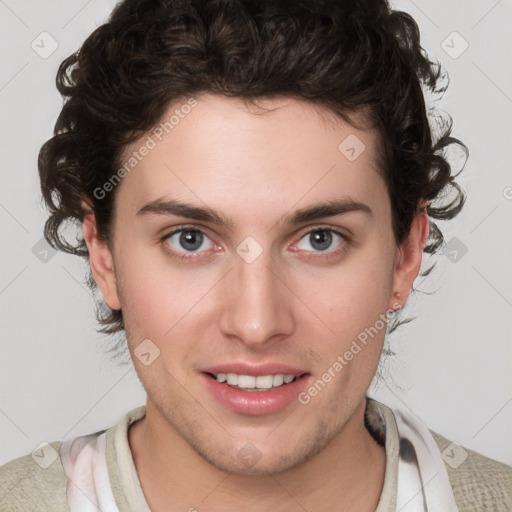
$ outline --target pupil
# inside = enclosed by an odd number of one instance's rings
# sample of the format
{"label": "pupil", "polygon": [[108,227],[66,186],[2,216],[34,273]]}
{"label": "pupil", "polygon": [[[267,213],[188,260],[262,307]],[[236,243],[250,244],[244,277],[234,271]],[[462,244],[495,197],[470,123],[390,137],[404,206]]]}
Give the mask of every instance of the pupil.
{"label": "pupil", "polygon": [[[196,231],[183,231],[180,237],[180,242],[184,248],[188,250],[193,251],[197,250],[202,244],[202,234]],[[193,247],[188,246],[185,244],[191,244]]]}
{"label": "pupil", "polygon": [[324,250],[328,248],[331,244],[332,240],[332,234],[327,230],[321,230],[314,233],[310,235],[313,239],[312,246],[319,250]]}

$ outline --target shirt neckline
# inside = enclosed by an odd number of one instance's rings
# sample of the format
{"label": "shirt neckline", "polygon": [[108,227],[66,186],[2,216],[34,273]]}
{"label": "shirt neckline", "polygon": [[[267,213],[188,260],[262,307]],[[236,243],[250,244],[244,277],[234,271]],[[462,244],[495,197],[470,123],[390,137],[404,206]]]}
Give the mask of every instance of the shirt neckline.
{"label": "shirt neckline", "polygon": [[[146,406],[142,405],[130,411],[123,416],[118,423],[106,430],[106,459],[111,488],[115,500],[119,510],[129,512],[151,512],[142,489],[141,483],[137,473],[131,450],[129,445],[128,432],[130,425],[143,418],[146,413]],[[391,512],[396,510],[398,473],[399,439],[397,425],[392,411],[385,405],[369,397],[366,404],[380,419],[385,431],[385,447],[386,457],[384,482],[378,504],[375,512]]]}

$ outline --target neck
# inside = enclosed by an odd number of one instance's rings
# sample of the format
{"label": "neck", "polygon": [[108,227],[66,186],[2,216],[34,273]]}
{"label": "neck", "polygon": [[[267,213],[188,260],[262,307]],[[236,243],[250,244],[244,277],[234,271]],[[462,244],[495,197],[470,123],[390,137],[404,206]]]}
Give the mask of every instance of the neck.
{"label": "neck", "polygon": [[133,424],[129,430],[129,441],[136,468],[144,493],[152,512],[194,510],[222,510],[228,512],[237,510],[258,511],[265,509],[284,511],[307,510],[311,512],[330,509],[346,511],[374,511],[377,506],[383,485],[385,469],[385,450],[373,438],[364,425],[365,399],[361,402],[356,411],[343,428],[325,448],[301,465],[284,472],[259,476],[244,476],[227,473],[216,468],[195,452],[160,414],[152,402],[148,398],[145,418]]}

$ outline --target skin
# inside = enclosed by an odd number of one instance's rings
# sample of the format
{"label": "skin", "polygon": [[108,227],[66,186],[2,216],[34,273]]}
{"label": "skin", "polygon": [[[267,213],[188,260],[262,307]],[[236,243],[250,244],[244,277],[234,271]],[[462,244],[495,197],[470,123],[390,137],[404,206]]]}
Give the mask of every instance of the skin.
{"label": "skin", "polygon": [[[273,110],[265,113],[242,102],[208,93],[196,97],[198,105],[117,185],[111,247],[99,240],[93,213],[87,214],[82,225],[92,272],[108,306],[123,310],[127,339],[137,373],[147,393],[146,416],[129,429],[129,441],[142,488],[152,510],[280,510],[376,510],[384,479],[385,453],[364,427],[365,396],[378,364],[385,336],[384,328],[306,406],[296,401],[280,412],[257,416],[232,412],[213,398],[197,374],[208,365],[236,361],[255,363],[278,362],[306,369],[317,379],[345,352],[360,332],[376,323],[382,313],[397,307],[397,292],[403,305],[420,268],[423,247],[428,236],[428,215],[419,209],[406,239],[398,246],[393,238],[390,201],[384,181],[377,170],[378,136],[373,130],[360,131],[318,106],[290,98],[266,99],[258,103]],[[143,205],[158,198],[171,198],[211,208],[234,220],[231,228],[174,216],[136,213]],[[367,204],[373,213],[352,212],[291,227],[278,222],[296,210],[331,199],[348,198]],[[163,236],[184,225],[207,235],[190,260],[180,260],[165,249],[186,255],[192,252],[179,243],[179,234],[162,242]],[[339,143],[353,133],[365,144],[366,150],[352,163],[338,150]],[[235,250],[248,235],[254,238],[264,251],[254,262],[248,264]],[[319,250],[310,236],[316,229],[337,229],[347,236],[346,240],[334,234],[328,250]],[[144,339],[150,339],[161,354],[147,367],[133,353]],[[236,456],[248,441],[258,448],[261,459],[248,469]],[[146,136],[126,149],[126,155],[140,147]],[[166,118],[177,108],[175,104],[162,117]]]}

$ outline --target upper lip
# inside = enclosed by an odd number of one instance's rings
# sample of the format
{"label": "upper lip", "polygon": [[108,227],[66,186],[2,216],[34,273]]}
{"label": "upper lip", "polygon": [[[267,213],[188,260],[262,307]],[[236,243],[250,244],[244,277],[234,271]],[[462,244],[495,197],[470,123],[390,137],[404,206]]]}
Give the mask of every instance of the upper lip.
{"label": "upper lip", "polygon": [[308,372],[306,370],[278,363],[269,363],[257,365],[251,365],[241,362],[230,362],[232,363],[219,364],[203,369],[202,372],[214,374],[216,375],[220,373],[231,373],[240,375],[257,376],[274,375],[279,374],[300,376]]}

